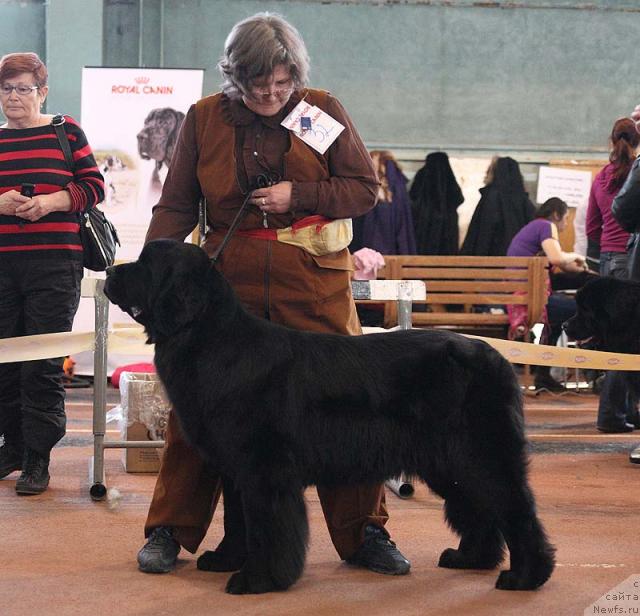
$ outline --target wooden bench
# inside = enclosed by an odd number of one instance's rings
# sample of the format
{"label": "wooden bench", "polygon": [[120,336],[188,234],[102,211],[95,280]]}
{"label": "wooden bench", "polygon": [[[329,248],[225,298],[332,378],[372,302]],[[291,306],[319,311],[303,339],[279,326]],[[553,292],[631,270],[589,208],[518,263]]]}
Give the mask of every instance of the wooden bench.
{"label": "wooden bench", "polygon": [[[413,301],[412,322],[414,327],[440,327],[468,333],[475,333],[497,337],[507,337],[509,320],[506,305],[520,304],[526,306],[527,317],[525,339],[534,324],[541,319],[547,299],[547,259],[543,257],[500,257],[395,255],[385,257],[385,268],[379,272],[378,278],[398,280],[420,280],[426,284],[426,299]],[[397,302],[387,301],[384,305],[384,327],[393,327],[398,323]],[[362,305],[376,303],[367,300],[356,302]]]}

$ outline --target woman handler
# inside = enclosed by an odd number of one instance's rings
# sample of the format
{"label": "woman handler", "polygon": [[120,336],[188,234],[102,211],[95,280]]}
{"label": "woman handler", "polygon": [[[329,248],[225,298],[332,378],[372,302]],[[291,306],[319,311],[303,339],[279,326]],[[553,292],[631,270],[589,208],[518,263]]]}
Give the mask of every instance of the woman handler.
{"label": "woman handler", "polygon": [[[296,29],[279,16],[260,13],[237,24],[228,36],[219,66],[224,79],[221,92],[196,102],[185,119],[160,200],[154,210],[146,241],[159,238],[184,239],[198,223],[198,200],[206,198],[209,230],[203,247],[212,255],[225,236],[243,201],[248,198],[249,210],[218,260],[218,266],[247,309],[259,316],[296,329],[356,335],[361,333],[350,288],[351,259],[346,248],[320,256],[275,240],[275,230],[296,224],[303,227],[361,215],[374,206],[378,184],[371,160],[353,124],[339,101],[327,92],[305,88],[309,66],[305,45]],[[194,553],[207,532],[222,486],[214,469],[206,469],[197,453],[184,442],[174,416],[170,416],[166,448],[145,528],[148,541],[138,554],[139,568],[146,572],[166,572],[173,569],[181,546]],[[342,559],[381,573],[406,574],[411,567],[384,530],[387,516],[382,485],[317,488],[333,543]],[[243,519],[237,493],[225,485],[225,538],[215,551],[206,552],[197,560],[200,570],[230,571],[242,567],[246,554]],[[318,108],[345,127],[340,133],[336,127],[326,136],[331,145],[322,153],[280,124],[302,100]],[[321,130],[307,119],[300,121],[299,129]]]}

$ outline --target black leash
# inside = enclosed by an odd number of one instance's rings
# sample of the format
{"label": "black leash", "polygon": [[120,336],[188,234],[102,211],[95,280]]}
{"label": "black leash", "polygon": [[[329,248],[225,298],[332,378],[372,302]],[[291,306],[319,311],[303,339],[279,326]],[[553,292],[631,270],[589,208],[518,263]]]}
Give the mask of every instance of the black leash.
{"label": "black leash", "polygon": [[249,192],[245,198],[241,206],[222,241],[210,259],[211,263],[215,264],[226,246],[245,216],[248,212],[248,204],[251,197],[251,192]]}
{"label": "black leash", "polygon": [[[261,188],[272,186],[280,181],[280,176],[270,171],[259,175],[255,179],[255,187],[248,192],[240,208],[222,241],[210,259],[213,265],[216,263],[222,252],[227,244],[247,213],[249,201],[255,188]],[[203,244],[207,225],[206,220],[206,199],[201,199],[200,206],[199,225],[201,237],[201,245]]]}

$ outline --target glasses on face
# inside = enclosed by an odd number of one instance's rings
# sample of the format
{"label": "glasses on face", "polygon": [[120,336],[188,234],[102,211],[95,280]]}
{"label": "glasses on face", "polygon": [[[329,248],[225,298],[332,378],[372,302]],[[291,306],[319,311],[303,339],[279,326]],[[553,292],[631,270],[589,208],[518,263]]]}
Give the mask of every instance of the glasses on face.
{"label": "glasses on face", "polygon": [[35,90],[39,89],[39,86],[35,85],[31,86],[25,85],[18,85],[16,86],[8,84],[2,84],[0,87],[0,91],[3,95],[8,96],[15,90],[18,95],[23,96],[27,96],[31,94]]}
{"label": "glasses on face", "polygon": [[252,94],[256,96],[268,96],[272,95],[279,96],[290,93],[293,88],[293,83],[291,79],[289,79],[284,82],[280,82],[276,84],[276,87],[266,86],[259,86],[251,85],[250,89]]}

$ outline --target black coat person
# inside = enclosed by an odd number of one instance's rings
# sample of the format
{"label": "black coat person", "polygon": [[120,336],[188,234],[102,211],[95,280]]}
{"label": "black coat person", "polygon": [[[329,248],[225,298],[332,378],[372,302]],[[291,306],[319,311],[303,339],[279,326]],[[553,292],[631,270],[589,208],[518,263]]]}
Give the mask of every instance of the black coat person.
{"label": "black coat person", "polygon": [[443,152],[435,152],[427,155],[424,166],[417,172],[410,190],[416,239],[417,254],[432,255],[453,255],[458,253],[458,219],[457,208],[465,200],[451,168],[447,154]]}
{"label": "black coat person", "polygon": [[510,157],[494,158],[487,172],[486,185],[480,189],[481,198],[475,210],[460,252],[463,255],[490,256],[505,256],[509,245],[517,232],[535,217],[535,208],[524,188],[524,182],[517,162]]}
{"label": "black coat person", "polygon": [[640,156],[634,163],[624,184],[612,204],[612,214],[621,227],[632,234],[627,245],[629,255],[628,266],[628,278],[635,280],[640,280]]}

